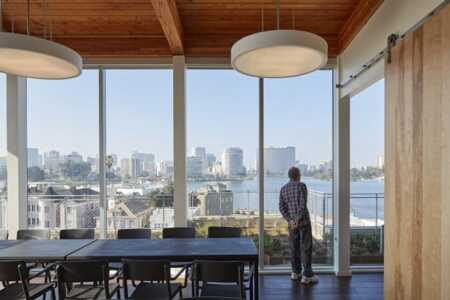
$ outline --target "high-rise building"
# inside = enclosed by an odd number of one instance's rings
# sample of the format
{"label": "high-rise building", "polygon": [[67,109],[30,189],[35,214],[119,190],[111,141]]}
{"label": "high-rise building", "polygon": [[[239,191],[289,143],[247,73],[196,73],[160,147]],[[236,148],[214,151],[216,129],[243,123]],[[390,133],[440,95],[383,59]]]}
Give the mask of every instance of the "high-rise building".
{"label": "high-rise building", "polygon": [[215,155],[211,153],[208,153],[206,157],[208,166],[208,170],[209,169],[211,170],[214,166],[216,162],[216,160],[217,160]]}
{"label": "high-rise building", "polygon": [[194,147],[192,150],[192,156],[200,157],[201,158],[206,159],[207,154],[206,153],[206,148],[204,147]]}
{"label": "high-rise building", "polygon": [[384,155],[379,155],[377,158],[377,167],[381,169],[385,168],[384,167]]}
{"label": "high-rise building", "polygon": [[76,152],[73,152],[69,154],[64,156],[64,161],[71,161],[69,162],[79,163],[83,161],[83,156]]}
{"label": "high-rise building", "polygon": [[172,178],[174,174],[174,165],[172,161],[160,161],[158,170],[158,174],[160,177],[167,178]]}
{"label": "high-rise building", "polygon": [[[149,175],[148,176],[152,177],[156,176],[156,169],[155,158],[154,154],[148,153],[144,153],[134,152],[131,157],[131,159],[137,159],[139,160],[141,164],[140,168],[142,169],[141,173],[145,172]],[[137,175],[141,177],[141,174]]]}
{"label": "high-rise building", "polygon": [[130,163],[130,177],[132,178],[136,178],[141,176],[143,171],[143,161],[138,158],[133,157],[129,159]]}
{"label": "high-rise building", "polygon": [[295,165],[296,158],[295,157],[295,147],[269,147],[264,149],[264,166],[266,174],[279,175],[284,175],[288,173],[289,168]]}
{"label": "high-rise building", "polygon": [[44,168],[50,172],[51,173],[53,173],[59,170],[59,166],[62,162],[63,164],[63,159],[61,157],[59,152],[54,150],[44,153]]}
{"label": "high-rise building", "polygon": [[223,175],[229,177],[233,177],[245,175],[245,169],[243,165],[243,149],[235,147],[225,149],[222,155],[222,169]]}
{"label": "high-rise building", "polygon": [[130,160],[128,158],[124,158],[120,160],[122,161],[121,162],[120,166],[121,176],[124,177],[131,176],[130,169]]}
{"label": "high-rise building", "polygon": [[233,192],[227,189],[226,185],[221,183],[217,183],[216,185],[207,185],[206,187],[200,188],[197,192],[197,196],[200,202],[200,216],[206,216],[217,215],[222,216],[231,215],[233,212]]}
{"label": "high-rise building", "polygon": [[39,150],[36,148],[29,148],[27,149],[28,167],[41,167],[42,165],[41,157],[39,154]]}
{"label": "high-rise building", "polygon": [[190,177],[198,177],[203,175],[203,168],[204,162],[200,157],[194,156],[189,156],[191,157],[187,157],[187,176]]}

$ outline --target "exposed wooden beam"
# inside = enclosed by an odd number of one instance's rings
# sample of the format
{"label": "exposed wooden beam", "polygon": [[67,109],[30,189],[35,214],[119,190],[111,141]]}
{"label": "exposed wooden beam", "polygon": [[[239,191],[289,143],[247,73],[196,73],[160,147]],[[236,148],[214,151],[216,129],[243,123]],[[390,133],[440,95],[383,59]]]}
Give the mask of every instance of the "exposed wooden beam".
{"label": "exposed wooden beam", "polygon": [[340,53],[342,53],[360,31],[383,2],[383,0],[361,0],[354,10],[351,15],[347,20],[341,30],[339,34],[339,43]]}
{"label": "exposed wooden beam", "polygon": [[183,39],[183,32],[180,19],[176,5],[175,0],[151,0],[156,15],[161,25],[170,47],[172,54],[177,55],[184,54]]}

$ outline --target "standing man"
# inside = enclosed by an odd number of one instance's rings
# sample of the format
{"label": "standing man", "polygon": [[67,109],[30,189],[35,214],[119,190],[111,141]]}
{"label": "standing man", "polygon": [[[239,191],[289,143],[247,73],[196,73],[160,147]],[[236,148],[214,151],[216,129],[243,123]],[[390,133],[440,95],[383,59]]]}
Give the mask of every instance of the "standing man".
{"label": "standing man", "polygon": [[[301,175],[299,168],[295,167],[291,167],[288,172],[290,181],[281,188],[279,202],[279,208],[282,215],[289,224],[289,237],[291,249],[291,257],[292,269],[291,280],[297,280],[301,278],[301,283],[306,284],[317,283],[319,279],[314,273],[312,269],[312,233],[309,212],[307,208],[307,199],[308,193],[306,185],[300,181]],[[303,263],[303,276],[302,273],[302,261]]]}

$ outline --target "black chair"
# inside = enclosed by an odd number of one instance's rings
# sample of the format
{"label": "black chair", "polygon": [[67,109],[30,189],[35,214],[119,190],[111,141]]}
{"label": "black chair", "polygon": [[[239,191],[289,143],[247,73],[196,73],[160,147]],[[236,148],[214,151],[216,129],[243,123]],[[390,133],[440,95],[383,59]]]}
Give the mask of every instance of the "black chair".
{"label": "black chair", "polygon": [[194,293],[196,297],[221,297],[229,299],[239,299],[241,300],[246,298],[245,292],[244,275],[244,265],[242,262],[232,261],[195,261],[194,264]]}
{"label": "black chair", "polygon": [[195,229],[192,227],[175,227],[171,228],[164,228],[162,234],[163,239],[172,238],[182,239],[183,238],[195,238]]}
{"label": "black chair", "polygon": [[0,292],[0,300],[5,300],[24,299],[28,300],[35,299],[42,297],[45,299],[48,292],[51,292],[52,300],[56,300],[54,284],[50,283],[39,284],[29,282],[33,279],[42,275],[42,273],[50,273],[49,269],[53,266],[49,266],[40,272],[30,276],[29,269],[24,261],[0,261],[0,280],[3,284],[4,288]]}
{"label": "black chair", "polygon": [[113,284],[109,282],[109,269],[107,261],[93,260],[87,260],[85,261],[66,261],[58,263],[58,266],[56,270],[58,285],[58,290],[59,300],[69,299],[72,300],[84,300],[88,299],[95,300],[108,300],[112,298],[115,293],[120,300],[120,291],[117,284]]}
{"label": "black chair", "polygon": [[95,230],[91,228],[86,228],[88,229],[64,229],[60,231],[59,237],[61,240],[66,239],[94,239],[95,237]]}
{"label": "black chair", "polygon": [[237,227],[226,227],[216,226],[212,226],[208,228],[208,238],[237,238],[241,237],[241,228]]}
{"label": "black chair", "polygon": [[39,240],[43,240],[50,239],[50,231],[45,229],[22,229],[17,231],[17,235],[16,236],[17,240],[33,240],[31,239]]}
{"label": "black chair", "polygon": [[[172,299],[178,295],[182,299],[182,286],[178,283],[172,283],[171,281],[177,279],[181,272],[174,277],[171,277],[170,270],[170,262],[166,260],[150,261],[152,260],[142,260],[127,259],[122,260],[123,266],[123,284],[125,299],[141,300],[154,299]],[[128,279],[134,282],[141,281],[135,288],[131,296],[128,295]]]}
{"label": "black chair", "polygon": [[119,229],[117,232],[117,239],[151,239],[151,229],[140,228],[136,228],[134,229]]}

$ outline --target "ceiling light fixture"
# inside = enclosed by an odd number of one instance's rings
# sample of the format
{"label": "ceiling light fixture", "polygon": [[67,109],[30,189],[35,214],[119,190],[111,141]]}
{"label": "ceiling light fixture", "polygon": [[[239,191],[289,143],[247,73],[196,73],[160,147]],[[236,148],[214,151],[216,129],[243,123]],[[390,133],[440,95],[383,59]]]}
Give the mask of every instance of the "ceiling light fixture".
{"label": "ceiling light fixture", "polygon": [[[26,77],[42,79],[65,79],[75,77],[81,74],[82,66],[82,58],[77,52],[61,44],[39,37],[31,36],[30,9],[30,0],[27,0],[27,34],[20,34],[13,32],[0,32],[0,72]],[[48,30],[44,30],[45,35]]]}
{"label": "ceiling light fixture", "polygon": [[245,37],[236,42],[231,49],[231,63],[234,69],[246,75],[264,78],[280,78],[297,76],[309,73],[325,66],[328,59],[328,46],[326,41],[321,37],[315,34],[309,32],[294,30],[280,30],[280,0],[277,0],[277,30],[266,31],[262,31]]}

